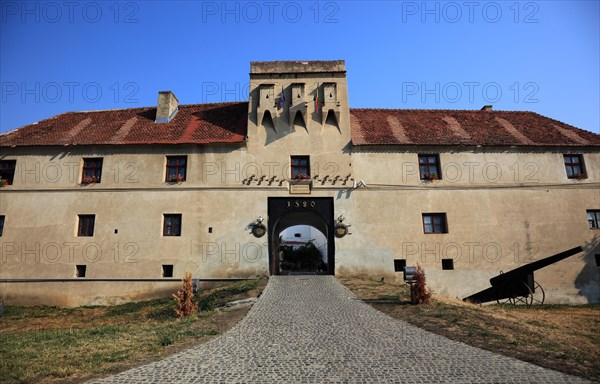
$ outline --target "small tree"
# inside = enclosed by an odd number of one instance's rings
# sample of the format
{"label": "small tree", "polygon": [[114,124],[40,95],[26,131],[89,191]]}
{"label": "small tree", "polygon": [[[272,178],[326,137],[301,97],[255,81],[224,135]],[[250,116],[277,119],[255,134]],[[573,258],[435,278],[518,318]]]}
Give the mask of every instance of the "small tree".
{"label": "small tree", "polygon": [[177,304],[175,311],[179,318],[190,315],[198,310],[198,303],[194,303],[192,300],[194,296],[193,288],[192,277],[191,273],[186,273],[182,280],[183,284],[182,288],[177,291],[178,292],[172,295]]}
{"label": "small tree", "polygon": [[428,304],[430,301],[431,293],[427,290],[426,285],[426,278],[425,273],[422,267],[418,263],[415,273],[415,282],[411,286],[411,298],[413,304]]}

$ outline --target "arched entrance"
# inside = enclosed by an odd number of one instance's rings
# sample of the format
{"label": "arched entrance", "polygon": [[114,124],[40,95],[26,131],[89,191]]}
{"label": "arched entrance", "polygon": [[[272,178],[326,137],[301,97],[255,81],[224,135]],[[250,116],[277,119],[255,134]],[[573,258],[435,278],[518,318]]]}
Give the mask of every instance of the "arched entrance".
{"label": "arched entrance", "polygon": [[[268,198],[268,231],[269,239],[270,275],[291,274],[334,274],[334,253],[335,249],[333,237],[334,224],[333,215],[333,198]],[[301,240],[297,242],[289,241],[289,233],[294,233],[293,228],[300,228]]]}

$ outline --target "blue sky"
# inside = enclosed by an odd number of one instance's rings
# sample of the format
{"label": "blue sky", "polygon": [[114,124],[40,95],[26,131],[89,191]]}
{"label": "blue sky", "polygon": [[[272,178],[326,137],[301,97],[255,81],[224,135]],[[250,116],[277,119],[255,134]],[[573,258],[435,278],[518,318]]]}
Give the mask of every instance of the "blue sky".
{"label": "blue sky", "polygon": [[1,0],[0,5],[0,133],[68,111],[115,109],[155,105],[159,90],[173,90],[182,104],[247,100],[249,62],[276,60],[346,60],[350,106],[356,108],[479,109],[490,103],[496,110],[530,110],[600,134],[600,33],[599,29],[600,9],[598,1],[457,1],[453,2],[391,1],[207,1],[201,2],[125,1],[27,2]]}

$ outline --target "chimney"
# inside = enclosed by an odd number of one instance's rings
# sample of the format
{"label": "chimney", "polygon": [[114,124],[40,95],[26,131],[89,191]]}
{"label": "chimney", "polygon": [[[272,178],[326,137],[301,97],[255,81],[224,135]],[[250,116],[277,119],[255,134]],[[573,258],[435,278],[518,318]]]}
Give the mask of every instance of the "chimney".
{"label": "chimney", "polygon": [[161,91],[159,92],[157,109],[155,121],[157,123],[168,123],[176,114],[178,110],[178,100],[172,91]]}
{"label": "chimney", "polygon": [[493,106],[491,105],[485,105],[480,109],[483,111],[491,111],[493,110]]}

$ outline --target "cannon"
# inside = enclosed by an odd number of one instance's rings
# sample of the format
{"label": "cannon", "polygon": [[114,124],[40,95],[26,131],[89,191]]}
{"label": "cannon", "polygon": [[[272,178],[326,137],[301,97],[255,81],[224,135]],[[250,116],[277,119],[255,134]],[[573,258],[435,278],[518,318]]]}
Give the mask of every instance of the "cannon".
{"label": "cannon", "polygon": [[534,305],[543,305],[545,298],[545,293],[541,285],[534,280],[534,271],[535,271],[579,253],[582,252],[581,245],[534,262],[530,263],[490,278],[491,287],[464,298],[463,301],[475,303],[483,303],[495,301],[499,304],[512,304],[510,305],[525,304],[528,308]]}

